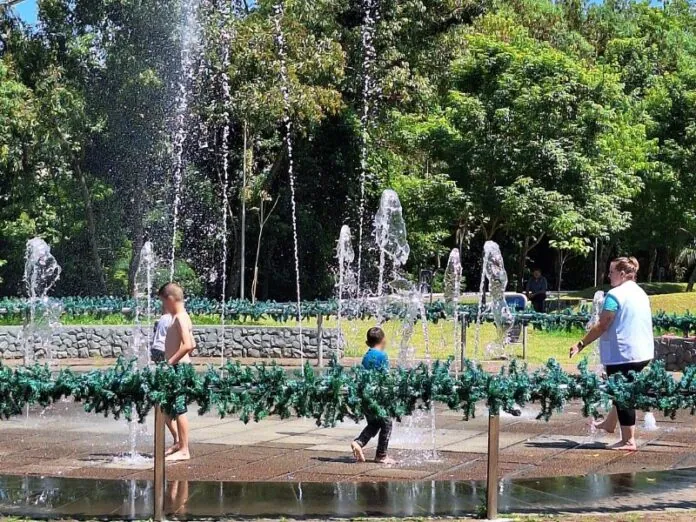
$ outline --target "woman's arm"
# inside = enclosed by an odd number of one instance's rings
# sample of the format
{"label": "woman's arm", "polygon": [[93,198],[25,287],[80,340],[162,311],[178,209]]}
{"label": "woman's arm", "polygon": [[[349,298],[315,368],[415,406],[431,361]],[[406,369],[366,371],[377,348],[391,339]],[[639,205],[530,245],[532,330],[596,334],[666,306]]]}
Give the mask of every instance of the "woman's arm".
{"label": "woman's arm", "polygon": [[599,322],[587,332],[583,339],[571,347],[569,353],[571,358],[580,353],[585,347],[593,342],[606,332],[612,323],[615,317],[615,312],[613,311],[603,310],[599,318]]}

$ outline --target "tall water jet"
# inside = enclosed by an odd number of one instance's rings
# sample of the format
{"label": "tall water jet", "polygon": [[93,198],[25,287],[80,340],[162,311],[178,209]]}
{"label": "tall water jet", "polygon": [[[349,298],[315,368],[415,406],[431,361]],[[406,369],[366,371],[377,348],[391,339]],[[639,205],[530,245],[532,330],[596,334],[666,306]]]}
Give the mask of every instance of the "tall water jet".
{"label": "tall water jet", "polygon": [[282,2],[274,5],[274,22],[276,46],[280,63],[279,78],[284,107],[283,118],[285,133],[284,139],[286,144],[288,155],[288,170],[291,200],[292,222],[294,254],[297,309],[297,320],[299,332],[299,341],[302,366],[304,366],[304,355],[302,325],[302,318],[300,284],[300,269],[299,262],[295,184],[295,176],[293,168],[292,129],[290,94],[290,86],[287,72],[286,45],[281,23],[284,13]]}
{"label": "tall water jet", "polygon": [[[134,324],[129,348],[128,357],[135,362],[137,368],[142,369],[148,366],[150,362],[150,349],[152,344],[153,304],[152,296],[153,292],[153,280],[157,262],[152,243],[146,240],[141,250],[134,285],[134,290],[133,294],[135,302]],[[129,424],[129,437],[130,449],[127,458],[129,462],[139,461],[144,458],[137,453],[137,443],[142,427],[134,418]]]}
{"label": "tall water jet", "polygon": [[355,275],[352,269],[352,264],[355,258],[355,254],[352,245],[352,240],[350,228],[344,224],[341,229],[337,246],[336,257],[338,261],[338,271],[337,294],[338,301],[337,318],[338,330],[341,331],[341,322],[344,306],[344,298],[352,299],[355,293],[356,285]]}
{"label": "tall water jet", "polygon": [[483,311],[483,301],[485,288],[484,284],[487,280],[491,299],[486,310],[492,314],[496,330],[496,339],[485,347],[487,356],[495,358],[509,358],[505,351],[508,340],[508,334],[514,322],[514,317],[505,300],[505,291],[508,281],[501,252],[498,244],[492,241],[487,241],[484,245],[484,251],[482,275],[481,292],[477,322],[476,345],[477,352],[480,340],[480,327]]}
{"label": "tall water jet", "polygon": [[48,293],[60,278],[61,268],[55,258],[51,253],[49,245],[41,238],[36,237],[27,241],[25,255],[24,280],[29,300],[29,314],[22,333],[25,354],[24,359],[24,365],[31,365],[35,360],[37,341],[39,349],[43,351],[46,359],[52,362],[52,349],[50,344],[53,328],[58,325],[62,311],[62,307],[57,301],[53,301],[48,298]]}
{"label": "tall water jet", "polygon": [[176,101],[175,126],[173,142],[174,158],[173,173],[174,189],[172,235],[170,257],[170,282],[174,279],[176,245],[184,170],[185,166],[184,157],[184,147],[187,136],[187,123],[189,108],[189,97],[194,75],[194,63],[198,50],[200,38],[200,30],[198,20],[198,9],[200,0],[182,0],[181,53],[181,72]]}
{"label": "tall water jet", "polygon": [[461,294],[461,283],[462,269],[459,248],[453,248],[450,253],[444,276],[444,299],[447,305],[452,307],[452,314],[454,323],[453,328],[453,346],[454,366],[456,372],[456,366],[460,360],[459,356],[463,348],[461,341],[459,318],[459,302]]}
{"label": "tall water jet", "polygon": [[[374,237],[380,253],[379,264],[379,274],[377,292],[378,301],[384,294],[384,275],[387,256],[391,259],[393,266],[393,279],[398,279],[398,268],[402,266],[407,262],[410,252],[410,248],[407,241],[407,234],[400,201],[396,192],[388,188],[382,194],[379,208],[374,219]],[[379,303],[378,316],[379,323],[383,322],[383,305]]]}
{"label": "tall water jet", "polygon": [[[588,331],[598,324],[599,324],[600,316],[604,306],[605,295],[603,291],[600,290],[595,292],[593,298],[592,311],[590,319],[587,324],[585,329]],[[595,342],[589,358],[590,367],[595,369],[595,372],[600,373],[602,372],[602,367],[600,363],[599,343]]]}
{"label": "tall water jet", "polygon": [[362,94],[362,112],[360,120],[361,128],[360,173],[359,233],[358,246],[357,285],[359,289],[361,282],[362,255],[365,203],[365,195],[367,179],[367,172],[368,132],[372,97],[377,87],[373,75],[373,71],[376,55],[374,44],[375,28],[377,16],[376,0],[363,0],[363,21],[361,27],[361,40],[363,52],[363,64],[362,73],[363,77]]}
{"label": "tall water jet", "polygon": [[[222,74],[221,74],[223,113],[223,125],[221,155],[221,164],[223,178],[222,184],[222,265],[220,322],[221,328],[219,337],[220,341],[221,367],[225,362],[225,323],[227,283],[228,231],[228,216],[229,200],[228,196],[229,180],[229,149],[230,127],[230,108],[232,101],[228,71],[230,64],[230,58],[229,51],[231,36],[226,25],[229,21],[231,10],[228,2],[223,2],[221,8],[221,15]],[[245,277],[242,271],[241,278]],[[244,152],[246,156],[246,147]]]}

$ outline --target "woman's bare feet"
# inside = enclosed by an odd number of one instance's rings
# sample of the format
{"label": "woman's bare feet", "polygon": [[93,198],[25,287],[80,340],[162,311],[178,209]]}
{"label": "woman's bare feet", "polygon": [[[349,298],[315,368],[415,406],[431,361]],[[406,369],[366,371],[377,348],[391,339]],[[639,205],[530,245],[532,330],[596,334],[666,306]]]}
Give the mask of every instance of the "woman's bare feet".
{"label": "woman's bare feet", "polygon": [[637,451],[637,446],[635,440],[623,441],[623,440],[609,446],[610,449],[620,451]]}
{"label": "woman's bare feet", "polygon": [[604,421],[600,422],[593,422],[592,425],[595,430],[602,430],[608,433],[614,433],[616,429],[616,425],[614,424],[609,424],[606,419]]}
{"label": "woman's bare feet", "polygon": [[384,457],[376,458],[375,459],[375,463],[378,463],[387,465],[391,465],[396,464],[395,460],[387,456]]}
{"label": "woman's bare feet", "polygon": [[188,451],[178,450],[165,458],[165,461],[170,462],[172,462],[190,460],[190,455]]}
{"label": "woman's bare feet", "polygon": [[179,451],[179,447],[178,443],[174,443],[172,446],[165,451],[165,456],[169,456]]}
{"label": "woman's bare feet", "polygon": [[365,462],[365,457],[361,446],[355,441],[354,440],[351,444],[351,449],[355,458],[357,462]]}

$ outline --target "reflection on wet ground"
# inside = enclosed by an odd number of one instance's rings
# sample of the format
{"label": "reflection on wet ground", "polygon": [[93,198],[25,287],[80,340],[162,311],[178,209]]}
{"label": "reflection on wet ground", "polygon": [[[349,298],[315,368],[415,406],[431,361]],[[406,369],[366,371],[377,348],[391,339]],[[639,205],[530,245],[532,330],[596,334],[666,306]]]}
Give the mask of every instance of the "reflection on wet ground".
{"label": "reflection on wet ground", "polygon": [[[172,481],[167,484],[165,508],[170,518],[267,517],[314,518],[376,516],[461,516],[474,513],[484,500],[485,492],[482,481],[361,482],[311,483],[271,482],[216,482]],[[500,485],[500,511],[510,513],[543,513],[641,510],[696,509],[696,468],[655,472],[503,480]],[[100,480],[3,476],[0,480],[0,514],[41,518],[104,518],[146,519],[152,517],[153,491],[151,482],[136,480]]]}

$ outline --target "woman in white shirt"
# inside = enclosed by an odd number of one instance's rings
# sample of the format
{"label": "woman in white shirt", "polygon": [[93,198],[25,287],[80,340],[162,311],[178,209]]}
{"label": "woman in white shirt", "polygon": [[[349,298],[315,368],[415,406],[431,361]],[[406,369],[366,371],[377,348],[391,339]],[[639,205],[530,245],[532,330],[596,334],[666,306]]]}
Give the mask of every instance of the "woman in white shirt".
{"label": "woman in white shirt", "polygon": [[[612,288],[606,295],[603,309],[598,322],[578,343],[570,348],[571,358],[598,338],[600,339],[600,358],[608,376],[619,372],[632,381],[631,371],[638,373],[654,358],[654,343],[651,308],[648,295],[635,283],[640,263],[633,257],[622,257],[614,260],[610,265],[609,276]],[[615,431],[617,420],[621,428],[621,441],[611,447],[614,449],[632,451],[636,451],[635,432],[636,413],[634,409],[626,409],[614,407],[605,420],[595,426],[610,433]]]}

